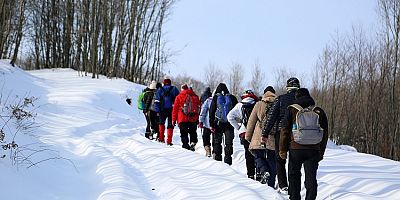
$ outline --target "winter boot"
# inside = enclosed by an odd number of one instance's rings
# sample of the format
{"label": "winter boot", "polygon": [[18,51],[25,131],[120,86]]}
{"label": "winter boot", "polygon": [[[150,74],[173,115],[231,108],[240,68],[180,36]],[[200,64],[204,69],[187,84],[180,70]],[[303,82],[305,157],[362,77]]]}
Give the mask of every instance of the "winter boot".
{"label": "winter boot", "polygon": [[211,148],[212,147],[208,146],[203,147],[205,148],[206,154],[207,157],[211,157]]}
{"label": "winter boot", "polygon": [[191,151],[195,151],[195,149],[196,143],[192,142],[190,145],[190,149]]}
{"label": "winter boot", "polygon": [[167,131],[167,143],[168,145],[172,145],[173,130],[173,128],[168,128]]}
{"label": "winter boot", "polygon": [[145,137],[151,140],[152,139],[151,132],[146,132],[145,135]]}
{"label": "winter boot", "polygon": [[224,160],[225,163],[229,165],[232,165],[232,158],[229,154],[229,156],[225,155]]}
{"label": "winter boot", "polygon": [[165,125],[164,124],[160,124],[159,127],[159,142],[164,143],[165,143],[164,135],[165,129]]}
{"label": "winter boot", "polygon": [[265,172],[262,174],[261,181],[260,179],[261,184],[266,184],[268,181],[270,177],[270,176],[269,172]]}

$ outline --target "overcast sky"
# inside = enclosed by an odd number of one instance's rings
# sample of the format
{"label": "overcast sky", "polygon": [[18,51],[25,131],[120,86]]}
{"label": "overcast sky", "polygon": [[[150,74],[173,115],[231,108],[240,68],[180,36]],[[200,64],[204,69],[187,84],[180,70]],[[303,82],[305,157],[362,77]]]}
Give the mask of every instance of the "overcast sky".
{"label": "overcast sky", "polygon": [[[267,76],[267,82],[273,85],[274,78],[273,73],[276,68],[285,68],[295,74],[307,73],[311,74],[317,60],[323,49],[336,33],[346,33],[351,32],[353,26],[361,26],[372,33],[378,26],[379,19],[376,12],[378,0],[308,0],[304,1],[256,0],[179,0],[174,6],[165,27],[168,46],[178,53],[173,56],[172,62],[167,69],[173,76],[184,73],[204,81],[204,70],[211,62],[226,72],[234,62],[242,64],[245,69],[246,83],[251,77],[251,67],[257,59]],[[306,82],[311,80],[310,76]]]}

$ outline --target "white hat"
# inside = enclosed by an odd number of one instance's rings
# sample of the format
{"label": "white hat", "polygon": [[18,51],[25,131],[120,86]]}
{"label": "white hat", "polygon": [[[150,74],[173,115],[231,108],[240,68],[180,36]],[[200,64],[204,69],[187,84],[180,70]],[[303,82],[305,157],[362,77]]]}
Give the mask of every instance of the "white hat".
{"label": "white hat", "polygon": [[150,85],[149,84],[149,89],[156,89],[156,81],[152,81]]}

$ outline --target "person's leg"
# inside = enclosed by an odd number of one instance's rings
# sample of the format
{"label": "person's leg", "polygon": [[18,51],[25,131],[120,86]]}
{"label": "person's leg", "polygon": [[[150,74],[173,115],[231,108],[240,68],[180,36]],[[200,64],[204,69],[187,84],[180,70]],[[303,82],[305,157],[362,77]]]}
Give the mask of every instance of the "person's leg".
{"label": "person's leg", "polygon": [[160,112],[159,115],[159,141],[163,143],[165,142],[165,137],[164,139],[165,133],[165,126],[166,116],[164,112]]}
{"label": "person's leg", "polygon": [[222,161],[222,145],[223,129],[219,126],[217,126],[213,135],[213,153],[214,159],[218,161]]}
{"label": "person's leg", "polygon": [[307,156],[307,160],[305,160],[304,165],[305,176],[306,200],[312,200],[316,199],[317,195],[318,184],[316,179],[317,173],[319,156],[319,152],[315,150],[306,150],[308,151]]}
{"label": "person's leg", "polygon": [[275,135],[275,150],[276,164],[277,176],[278,180],[278,184],[279,188],[284,189],[282,188],[288,187],[288,184],[286,172],[286,159],[281,159],[279,155],[279,140],[280,138],[279,133],[278,131]]}
{"label": "person's leg", "polygon": [[211,136],[211,130],[207,128],[203,128],[203,132],[202,136],[203,142],[203,146],[211,146],[210,140]]}
{"label": "person's leg", "polygon": [[254,156],[250,153],[249,148],[250,143],[246,140],[245,141],[244,139],[243,144],[245,151],[245,156],[247,172],[248,177],[254,177],[255,173],[255,161]]}
{"label": "person's leg", "polygon": [[180,128],[180,132],[181,136],[180,134],[182,144],[182,148],[188,149],[190,148],[189,143],[188,133],[189,133],[188,123],[184,122],[182,123],[180,123],[179,130]]}
{"label": "person's leg", "polygon": [[261,149],[257,149],[253,150],[254,154],[255,166],[256,164],[257,171],[261,173],[262,174],[267,171],[268,171],[268,165],[265,158],[265,150]]}
{"label": "person's leg", "polygon": [[234,133],[234,129],[229,126],[226,123],[224,127],[225,143],[225,147],[224,149],[225,153],[224,162],[231,166],[232,163],[233,145]]}
{"label": "person's leg", "polygon": [[144,113],[144,114],[146,121],[146,128],[145,137],[148,138],[150,137],[151,130],[151,126],[149,125],[151,125],[149,113]]}
{"label": "person's leg", "polygon": [[276,158],[275,151],[273,150],[266,150],[267,153],[266,158],[266,162],[267,162],[270,175],[270,179],[268,181],[268,185],[273,188],[274,188],[276,179],[277,172],[276,167]]}
{"label": "person's leg", "polygon": [[195,122],[190,122],[189,129],[190,139],[190,143],[195,143],[196,145],[198,141],[197,134],[197,123]]}
{"label": "person's leg", "polygon": [[301,190],[301,168],[303,161],[303,156],[301,150],[290,150],[289,155],[289,191],[288,191],[291,200],[300,200],[301,198],[300,192]]}
{"label": "person's leg", "polygon": [[172,144],[173,132],[174,127],[172,123],[172,109],[167,109],[166,112],[168,120],[167,131],[167,144]]}

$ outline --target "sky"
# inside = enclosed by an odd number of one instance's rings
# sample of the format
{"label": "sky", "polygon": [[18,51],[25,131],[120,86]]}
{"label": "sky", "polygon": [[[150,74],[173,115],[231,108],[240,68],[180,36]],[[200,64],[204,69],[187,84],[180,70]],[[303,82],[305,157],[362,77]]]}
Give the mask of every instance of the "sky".
{"label": "sky", "polygon": [[[205,156],[201,131],[197,130],[199,140],[194,152],[183,149],[178,127],[174,128],[173,147],[144,137],[146,122],[142,112],[136,108],[136,104],[130,106],[124,101],[128,96],[134,103],[145,86],[136,84],[123,79],[109,79],[101,75],[99,79],[78,76],[77,72],[71,69],[51,69],[24,71],[9,64],[9,60],[0,60],[0,85],[2,86],[0,98],[0,116],[6,116],[4,106],[20,102],[17,96],[22,97],[26,95],[37,97],[32,106],[24,109],[35,112],[34,131],[28,128],[29,134],[23,134],[23,130],[14,135],[8,133],[16,133],[12,120],[4,127],[5,120],[0,120],[0,125],[6,133],[5,141],[9,142],[13,140],[19,145],[20,155],[17,160],[21,163],[12,166],[9,152],[0,148],[0,155],[6,154],[6,158],[0,159],[0,172],[3,182],[0,188],[0,199],[31,200],[75,200],[79,199],[90,200],[108,200],[112,199],[135,200],[173,200],[190,199],[198,200],[211,199],[216,200],[237,199],[256,200],[265,199],[284,200],[286,196],[269,187],[247,177],[244,150],[236,131],[233,145],[232,166]],[[368,154],[358,153],[355,148],[344,145],[336,145],[329,141],[323,159],[320,163],[317,176],[318,186],[318,199],[353,200],[399,199],[400,191],[400,162]],[[302,176],[302,198],[305,198],[304,176]],[[26,160],[22,159],[24,155],[30,155]],[[27,169],[33,163],[38,163]]]}
{"label": "sky", "polygon": [[[204,80],[204,70],[211,63],[227,72],[233,63],[241,63],[245,71],[245,82],[251,79],[251,68],[257,60],[267,77],[267,82],[273,82],[276,69],[282,68],[294,75],[302,76],[311,74],[318,58],[324,48],[337,33],[342,34],[351,32],[353,26],[362,27],[373,35],[380,19],[376,12],[378,0],[312,0],[302,1],[254,0],[250,1],[240,0],[178,0],[174,5],[165,27],[166,38],[168,45],[175,53],[166,69],[171,75],[186,74],[194,77],[200,80]],[[312,81],[310,76],[308,81]]]}

